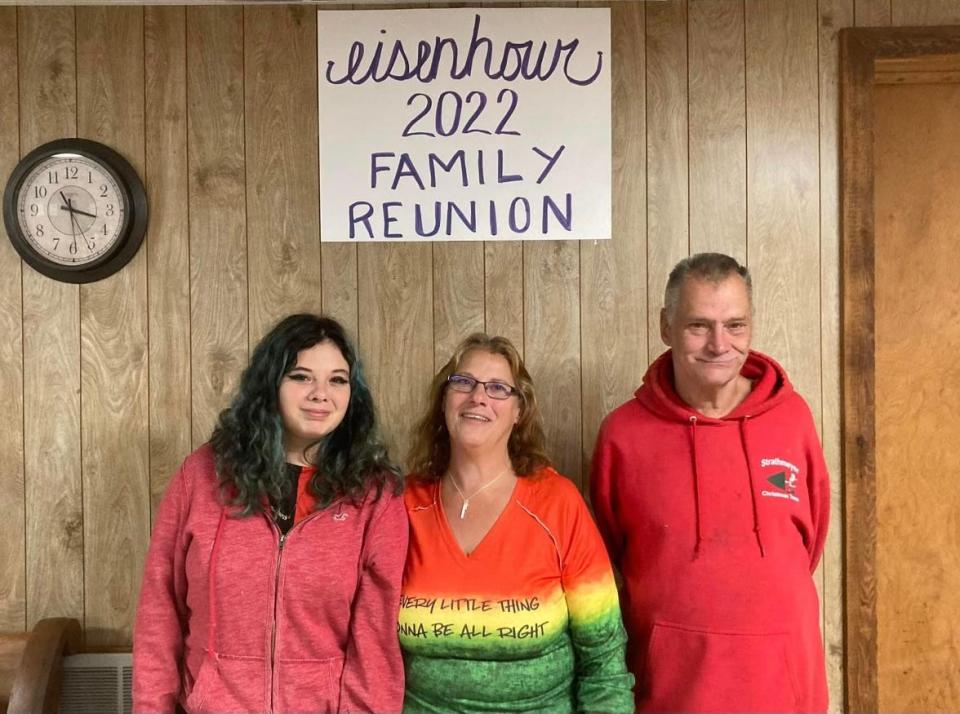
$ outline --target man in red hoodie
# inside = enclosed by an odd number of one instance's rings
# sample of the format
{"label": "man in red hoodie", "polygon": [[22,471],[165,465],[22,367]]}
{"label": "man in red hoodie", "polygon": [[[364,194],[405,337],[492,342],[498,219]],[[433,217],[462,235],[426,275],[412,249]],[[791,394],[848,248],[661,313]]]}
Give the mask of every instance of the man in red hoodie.
{"label": "man in red hoodie", "polygon": [[750,350],[752,327],[751,279],[747,270],[727,255],[699,254],[678,263],[669,276],[661,318],[661,337],[670,349],[650,366],[635,397],[612,412],[601,426],[592,465],[591,493],[598,524],[622,577],[621,604],[629,638],[628,663],[636,679],[637,711],[686,712],[826,712],[827,693],[817,594],[811,575],[822,553],[829,513],[828,476],[810,410],[791,385],[783,368],[768,356]]}

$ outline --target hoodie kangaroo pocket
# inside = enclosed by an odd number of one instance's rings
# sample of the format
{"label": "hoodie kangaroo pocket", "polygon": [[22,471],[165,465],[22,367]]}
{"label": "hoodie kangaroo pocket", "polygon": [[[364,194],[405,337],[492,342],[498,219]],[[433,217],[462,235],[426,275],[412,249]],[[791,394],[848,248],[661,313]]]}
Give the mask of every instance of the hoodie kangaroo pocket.
{"label": "hoodie kangaroo pocket", "polygon": [[190,713],[200,711],[204,701],[206,689],[206,683],[210,677],[210,673],[216,666],[212,655],[207,654],[202,661],[200,668],[187,696],[184,705],[186,712]]}
{"label": "hoodie kangaroo pocket", "polygon": [[791,668],[788,653],[789,638],[786,633],[750,633],[709,631],[659,622],[654,624],[649,641],[645,677],[646,696],[642,697],[642,709],[646,711],[695,712],[788,712],[797,710],[799,700],[795,674]]}
{"label": "hoodie kangaroo pocket", "polygon": [[278,664],[277,674],[278,692],[278,711],[316,714],[339,711],[339,689],[343,666],[343,657],[334,657],[322,659],[281,660]]}
{"label": "hoodie kangaroo pocket", "polygon": [[208,655],[202,665],[192,690],[185,702],[185,708],[191,714],[197,713],[222,714],[251,714],[264,711],[264,661],[258,658],[239,658]]}

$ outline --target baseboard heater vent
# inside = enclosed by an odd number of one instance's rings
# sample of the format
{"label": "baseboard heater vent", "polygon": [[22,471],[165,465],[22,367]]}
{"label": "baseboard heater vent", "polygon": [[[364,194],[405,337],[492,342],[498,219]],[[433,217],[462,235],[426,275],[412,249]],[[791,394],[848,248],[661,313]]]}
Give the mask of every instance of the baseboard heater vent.
{"label": "baseboard heater vent", "polygon": [[81,654],[64,657],[63,662],[64,667],[59,714],[130,714],[132,710],[132,654]]}

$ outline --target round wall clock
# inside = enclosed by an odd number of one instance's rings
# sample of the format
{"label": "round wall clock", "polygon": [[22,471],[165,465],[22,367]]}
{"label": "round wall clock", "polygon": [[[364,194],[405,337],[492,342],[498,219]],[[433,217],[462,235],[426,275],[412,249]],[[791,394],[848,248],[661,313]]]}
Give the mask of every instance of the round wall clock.
{"label": "round wall clock", "polygon": [[134,255],[143,241],[147,222],[147,202],[143,184],[131,165],[115,151],[100,143],[83,139],[61,139],[37,147],[19,162],[7,182],[3,202],[4,223],[12,244],[25,261],[40,273],[60,281],[75,283],[85,283],[102,279],[121,269]]}

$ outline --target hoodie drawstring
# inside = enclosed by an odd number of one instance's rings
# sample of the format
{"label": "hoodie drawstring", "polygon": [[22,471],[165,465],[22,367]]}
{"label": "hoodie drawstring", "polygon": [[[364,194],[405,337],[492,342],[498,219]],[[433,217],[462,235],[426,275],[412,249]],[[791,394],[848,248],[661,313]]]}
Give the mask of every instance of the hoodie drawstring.
{"label": "hoodie drawstring", "polygon": [[744,416],[739,422],[739,428],[742,446],[747,463],[748,485],[751,496],[751,500],[754,524],[754,531],[761,557],[765,557],[765,552],[762,539],[756,490],[756,481],[749,450],[746,429],[746,423],[750,416]]}
{"label": "hoodie drawstring", "polygon": [[208,595],[209,624],[206,651],[209,656],[213,656],[216,649],[216,602],[215,579],[215,567],[221,544],[221,537],[226,518],[226,507],[222,507],[212,547],[208,568],[208,577],[207,581]]}
{"label": "hoodie drawstring", "polygon": [[694,560],[699,556],[703,540],[702,531],[701,497],[699,471],[697,455],[696,440],[696,434],[697,416],[689,416],[690,428],[689,432],[690,440],[694,481],[695,499],[696,541],[694,555]]}
{"label": "hoodie drawstring", "polygon": [[[696,429],[698,421],[696,416],[688,416],[690,427],[688,434],[690,439],[695,497],[696,541],[694,559],[698,558],[701,552],[703,543],[701,493],[701,489],[698,458],[697,453],[697,440]],[[750,417],[745,416],[739,420],[739,431],[742,448],[747,465],[748,486],[751,499],[753,522],[753,529],[761,557],[765,557],[765,550],[762,538],[756,490],[756,479],[752,465],[746,431],[746,423]]]}

